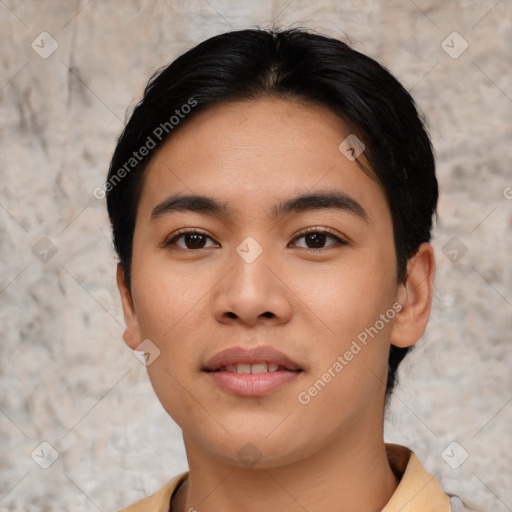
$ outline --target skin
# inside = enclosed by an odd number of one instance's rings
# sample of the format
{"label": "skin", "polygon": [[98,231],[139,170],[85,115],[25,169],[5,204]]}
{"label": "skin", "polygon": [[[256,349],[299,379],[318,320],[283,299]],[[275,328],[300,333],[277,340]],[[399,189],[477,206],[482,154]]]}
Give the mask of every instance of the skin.
{"label": "skin", "polygon": [[[429,317],[434,269],[433,248],[424,243],[409,263],[406,283],[397,283],[392,220],[382,187],[339,151],[338,146],[350,133],[338,117],[326,108],[296,101],[269,98],[213,106],[183,124],[155,154],[147,167],[134,233],[131,291],[126,288],[122,267],[118,268],[118,282],[126,322],[125,341],[132,350],[148,338],[160,349],[160,356],[146,369],[161,404],[182,429],[191,474],[173,499],[172,511],[287,511],[322,510],[326,512],[378,511],[387,503],[398,483],[387,461],[383,438],[384,396],[389,345],[412,346],[422,335]],[[265,397],[240,397],[221,391],[201,369],[208,359],[226,347],[270,345],[282,351],[303,369],[298,378]],[[357,335],[375,323],[397,301],[403,309],[305,406],[298,401],[298,394],[305,391],[346,352]],[[339,191],[360,204],[367,218],[339,208],[322,208],[274,218],[271,214],[275,204],[301,194],[322,191]],[[204,213],[181,211],[150,218],[153,209],[172,194],[202,194],[223,202],[232,209],[232,216],[221,218]],[[168,247],[162,244],[181,228],[194,228],[207,235],[204,248],[188,248],[183,237]],[[250,235],[264,250],[253,263],[246,263],[235,250]],[[248,442],[257,448],[259,460],[250,468],[237,454]],[[307,228],[328,229],[345,244],[329,236],[313,239],[299,235]]]}

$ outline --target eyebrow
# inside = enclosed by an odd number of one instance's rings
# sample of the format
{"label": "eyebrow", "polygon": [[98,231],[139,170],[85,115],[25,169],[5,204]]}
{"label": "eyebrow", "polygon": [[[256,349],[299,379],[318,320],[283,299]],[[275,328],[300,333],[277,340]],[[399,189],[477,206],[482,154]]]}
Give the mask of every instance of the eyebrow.
{"label": "eyebrow", "polygon": [[327,209],[338,209],[347,212],[356,216],[368,223],[368,216],[362,205],[346,194],[339,191],[329,190],[320,192],[303,194],[284,201],[273,207],[273,217],[278,218],[283,217],[291,213],[300,213],[308,211]]}
{"label": "eyebrow", "polygon": [[[344,193],[333,190],[328,190],[311,193],[305,193],[278,203],[272,208],[272,216],[276,219],[284,217],[292,213],[301,213],[309,211],[328,209],[338,209],[350,213],[368,223],[368,215],[360,203]],[[232,214],[232,209],[225,203],[207,196],[199,195],[188,195],[174,194],[164,200],[153,209],[151,215],[152,220],[171,213],[184,211],[201,213],[228,219]]]}

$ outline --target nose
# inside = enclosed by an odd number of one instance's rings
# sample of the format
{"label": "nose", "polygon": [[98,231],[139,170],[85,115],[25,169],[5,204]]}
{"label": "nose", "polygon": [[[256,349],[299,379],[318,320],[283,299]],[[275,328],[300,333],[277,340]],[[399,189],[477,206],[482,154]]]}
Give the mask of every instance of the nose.
{"label": "nose", "polygon": [[217,321],[224,324],[242,324],[253,327],[260,323],[267,326],[283,324],[289,321],[292,313],[292,306],[290,300],[290,290],[281,278],[277,263],[266,255],[267,250],[263,251],[254,261],[245,259],[236,252],[233,256],[231,269],[220,282],[214,300],[214,314]]}

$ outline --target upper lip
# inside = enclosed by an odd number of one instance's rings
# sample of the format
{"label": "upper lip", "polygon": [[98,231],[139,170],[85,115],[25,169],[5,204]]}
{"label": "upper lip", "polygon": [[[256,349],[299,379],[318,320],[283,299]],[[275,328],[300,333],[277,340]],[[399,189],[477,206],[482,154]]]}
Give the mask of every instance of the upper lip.
{"label": "upper lip", "polygon": [[239,347],[230,347],[219,352],[209,359],[203,369],[205,371],[215,371],[228,365],[239,364],[253,364],[265,362],[281,366],[293,371],[300,370],[300,366],[284,354],[271,346],[259,346],[250,349]]}

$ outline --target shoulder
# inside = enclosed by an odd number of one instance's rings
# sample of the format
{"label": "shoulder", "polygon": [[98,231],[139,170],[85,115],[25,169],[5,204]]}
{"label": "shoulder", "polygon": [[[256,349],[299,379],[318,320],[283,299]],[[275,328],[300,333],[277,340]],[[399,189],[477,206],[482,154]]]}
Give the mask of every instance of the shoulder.
{"label": "shoulder", "polygon": [[386,443],[385,447],[390,465],[399,481],[397,489],[384,509],[387,512],[408,511],[421,512],[478,512],[467,507],[458,496],[445,492],[438,481],[425,469],[416,455],[409,448],[399,445]]}
{"label": "shoulder", "polygon": [[173,495],[181,483],[187,479],[189,474],[188,472],[184,472],[169,481],[155,493],[145,498],[144,498],[129,506],[120,510],[119,512],[169,512],[170,503]]}

